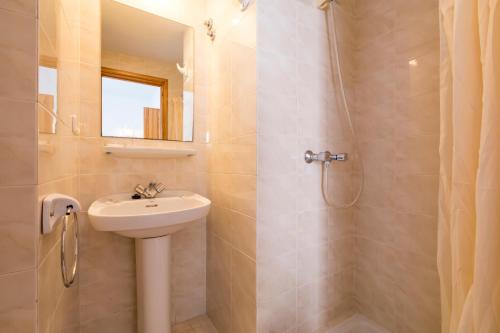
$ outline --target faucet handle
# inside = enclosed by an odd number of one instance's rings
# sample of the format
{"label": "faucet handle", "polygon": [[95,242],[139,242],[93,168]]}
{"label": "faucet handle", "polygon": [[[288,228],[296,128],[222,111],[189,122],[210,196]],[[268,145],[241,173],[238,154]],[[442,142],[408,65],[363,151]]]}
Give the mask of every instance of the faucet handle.
{"label": "faucet handle", "polygon": [[135,189],[134,189],[136,193],[137,193],[143,196],[146,194],[146,190],[142,185],[138,184],[139,185],[136,185]]}
{"label": "faucet handle", "polygon": [[166,189],[166,186],[160,182],[159,183],[155,183],[153,186],[157,193],[160,193]]}

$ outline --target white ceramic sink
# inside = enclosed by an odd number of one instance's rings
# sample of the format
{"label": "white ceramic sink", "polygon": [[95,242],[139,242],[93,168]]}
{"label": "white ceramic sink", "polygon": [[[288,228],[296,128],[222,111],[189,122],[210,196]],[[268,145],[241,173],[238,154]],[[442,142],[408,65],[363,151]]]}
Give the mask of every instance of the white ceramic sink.
{"label": "white ceramic sink", "polygon": [[170,288],[170,266],[171,234],[195,222],[208,214],[211,203],[207,198],[191,192],[181,191],[165,191],[153,199],[131,199],[131,194],[117,194],[104,197],[92,203],[88,211],[91,224],[96,230],[113,232],[126,237],[135,238],[136,254],[138,329],[138,333],[171,333]]}
{"label": "white ceramic sink", "polygon": [[134,238],[146,238],[159,237],[171,234],[185,227],[191,223],[207,215],[211,204],[210,200],[200,195],[191,192],[183,191],[165,191],[153,199],[143,199],[135,200],[131,199],[131,194],[117,194],[104,197],[96,201],[89,207],[88,214],[92,225],[96,230],[114,232],[123,236]]}
{"label": "white ceramic sink", "polygon": [[88,211],[90,222],[95,229],[101,231],[110,231],[126,237],[135,238],[135,247],[137,291],[137,332],[142,333],[171,333],[170,306],[170,266],[171,234],[196,222],[201,218],[207,216],[210,206],[210,200],[195,193],[183,191],[165,191],[153,199],[143,199],[133,200],[130,193],[110,195],[93,202]]}

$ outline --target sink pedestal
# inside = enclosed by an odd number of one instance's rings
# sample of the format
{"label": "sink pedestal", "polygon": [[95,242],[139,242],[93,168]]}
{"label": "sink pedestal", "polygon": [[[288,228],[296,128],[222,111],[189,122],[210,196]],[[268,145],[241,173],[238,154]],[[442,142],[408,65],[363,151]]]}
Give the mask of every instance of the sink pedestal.
{"label": "sink pedestal", "polygon": [[161,237],[141,239],[136,237],[136,262],[138,314],[138,333],[171,333],[170,308],[170,249],[171,235]]}
{"label": "sink pedestal", "polygon": [[185,228],[207,216],[211,204],[210,200],[192,192],[182,191],[165,191],[155,198],[137,200],[131,199],[131,193],[116,194],[104,197],[94,201],[88,210],[88,216],[93,227],[100,231],[110,231],[119,235],[136,239],[136,261],[138,324],[138,333],[171,333],[170,306],[170,251],[171,235]]}

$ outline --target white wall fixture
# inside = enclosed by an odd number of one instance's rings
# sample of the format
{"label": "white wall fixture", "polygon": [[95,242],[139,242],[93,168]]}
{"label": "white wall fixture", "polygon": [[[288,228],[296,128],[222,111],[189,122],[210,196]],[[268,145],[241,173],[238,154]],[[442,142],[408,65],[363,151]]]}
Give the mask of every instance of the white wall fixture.
{"label": "white wall fixture", "polygon": [[211,40],[212,41],[216,40],[215,39],[216,33],[215,26],[214,22],[212,18],[208,18],[204,23],[204,24],[207,29],[207,34]]}
{"label": "white wall fixture", "polygon": [[[81,209],[80,203],[76,199],[66,195],[55,193],[45,197],[42,203],[42,233],[47,234],[53,232],[57,223],[62,222],[63,226],[61,230],[60,261],[62,280],[64,287],[69,288],[73,285],[78,271],[79,253],[79,227],[77,214]],[[68,270],[66,250],[66,237],[69,226],[69,218],[73,216],[74,244],[72,259],[73,264]]]}
{"label": "white wall fixture", "polygon": [[195,149],[181,148],[156,147],[140,146],[129,146],[118,144],[104,144],[103,150],[105,154],[110,154],[115,155],[120,157],[137,158],[172,158],[187,157],[195,155],[197,153]]}
{"label": "white wall fixture", "polygon": [[68,215],[68,211],[70,208],[70,213],[76,213],[81,210],[81,206],[79,202],[74,198],[63,194],[55,193],[47,196],[43,199],[42,208],[42,233],[45,234],[51,233],[55,228],[56,224],[59,222],[61,217]]}
{"label": "white wall fixture", "polygon": [[188,65],[184,64],[184,66],[182,66],[178,63],[176,63],[177,70],[178,70],[181,75],[183,75],[183,81],[186,82],[190,80],[191,76],[192,76],[191,71],[188,67]]}
{"label": "white wall fixture", "polygon": [[239,0],[241,5],[241,11],[245,11],[249,6],[251,4],[252,0]]}
{"label": "white wall fixture", "polygon": [[80,135],[80,128],[78,120],[78,116],[74,114],[74,115],[71,116],[71,121],[72,133],[75,135]]}

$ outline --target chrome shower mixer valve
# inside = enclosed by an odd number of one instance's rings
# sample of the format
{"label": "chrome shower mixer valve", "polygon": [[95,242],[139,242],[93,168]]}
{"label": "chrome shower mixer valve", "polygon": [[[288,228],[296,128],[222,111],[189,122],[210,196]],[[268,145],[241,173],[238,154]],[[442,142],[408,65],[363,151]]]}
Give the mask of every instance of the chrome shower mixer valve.
{"label": "chrome shower mixer valve", "polygon": [[333,161],[346,161],[348,157],[347,153],[341,153],[333,154],[328,151],[321,152],[319,153],[315,153],[310,150],[309,150],[305,152],[304,158],[306,163],[311,163],[315,161],[323,162],[328,164],[332,162]]}

